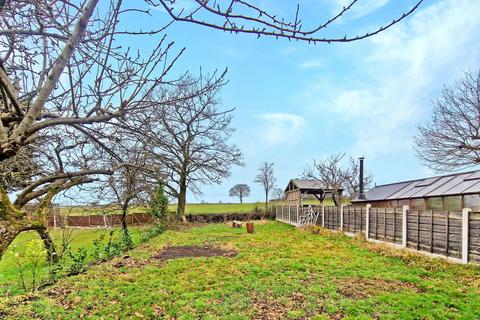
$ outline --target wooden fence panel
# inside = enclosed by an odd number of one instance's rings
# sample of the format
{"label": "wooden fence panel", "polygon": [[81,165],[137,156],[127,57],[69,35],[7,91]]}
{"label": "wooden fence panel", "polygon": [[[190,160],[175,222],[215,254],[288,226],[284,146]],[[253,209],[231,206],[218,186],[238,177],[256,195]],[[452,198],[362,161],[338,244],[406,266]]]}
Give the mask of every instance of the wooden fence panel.
{"label": "wooden fence panel", "polygon": [[324,219],[325,224],[325,228],[331,229],[334,230],[340,228],[340,216],[339,218],[340,210],[335,206],[325,206],[324,208],[325,220]]}
{"label": "wooden fence panel", "polygon": [[457,258],[461,258],[462,238],[462,212],[447,212],[431,210],[409,210],[407,214],[407,246],[415,249]]}
{"label": "wooden fence panel", "polygon": [[291,222],[296,224],[297,223],[300,221],[299,218],[299,211],[297,206],[293,206],[295,207],[290,207],[290,212]]}
{"label": "wooden fence panel", "polygon": [[370,208],[369,213],[369,238],[393,243],[402,243],[402,212],[401,208],[395,207],[397,208]]}
{"label": "wooden fence panel", "polygon": [[470,212],[469,217],[469,260],[475,262],[480,263],[480,212]]}

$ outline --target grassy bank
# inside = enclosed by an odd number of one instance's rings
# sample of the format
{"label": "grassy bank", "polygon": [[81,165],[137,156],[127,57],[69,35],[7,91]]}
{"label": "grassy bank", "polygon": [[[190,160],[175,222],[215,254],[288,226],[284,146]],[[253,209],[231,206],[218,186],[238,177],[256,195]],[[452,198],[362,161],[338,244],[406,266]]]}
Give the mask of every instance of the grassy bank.
{"label": "grassy bank", "polygon": [[[324,231],[316,234],[276,222],[256,223],[254,235],[246,234],[245,229],[234,229],[222,224],[209,225],[185,231],[169,231],[128,253],[128,258],[115,260],[94,267],[85,274],[63,280],[53,287],[37,295],[0,299],[0,313],[7,317],[23,319],[38,318],[50,319],[54,318],[71,319],[81,318],[100,319],[122,318],[203,319],[403,319],[478,319],[480,315],[480,271],[478,267],[453,265],[441,260],[434,260],[410,253],[388,249]],[[206,245],[237,252],[236,256],[183,258],[168,260],[159,258],[165,246]]]}
{"label": "grassy bank", "polygon": [[[15,295],[21,292],[19,276],[19,266],[15,263],[15,259],[22,260],[21,256],[25,253],[29,246],[33,242],[42,243],[36,232],[32,231],[20,234],[11,245],[0,262],[0,295],[11,294]],[[114,231],[114,241],[120,237],[120,229],[61,229],[57,230],[50,230],[50,234],[57,247],[61,246],[63,239],[67,239],[67,233],[70,233],[69,238],[72,253],[78,252],[79,248],[86,248],[89,255],[94,249],[94,240],[98,239],[103,235],[104,236],[103,243],[105,244],[108,240],[110,232]],[[45,259],[41,258],[37,278],[40,279],[44,278],[46,271]],[[141,229],[137,228],[130,228],[130,232],[134,242],[139,242]],[[31,266],[27,266],[25,271],[27,281],[31,282]],[[88,257],[87,262],[93,260]]]}

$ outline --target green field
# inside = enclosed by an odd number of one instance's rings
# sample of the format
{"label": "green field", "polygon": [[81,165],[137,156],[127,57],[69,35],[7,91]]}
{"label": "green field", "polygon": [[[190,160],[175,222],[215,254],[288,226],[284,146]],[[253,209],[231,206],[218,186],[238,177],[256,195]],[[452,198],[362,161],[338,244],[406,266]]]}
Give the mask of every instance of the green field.
{"label": "green field", "polygon": [[[245,229],[235,229],[223,224],[214,224],[183,231],[169,231],[131,251],[125,259],[119,258],[93,267],[85,274],[64,279],[54,286],[34,295],[0,298],[0,317],[20,319],[75,319],[79,318],[102,319],[126,318],[131,319],[153,318],[160,319],[342,319],[480,319],[480,270],[478,266],[453,265],[443,260],[435,260],[412,253],[372,244],[323,230],[302,230],[277,222],[255,222],[255,235],[246,234]],[[159,260],[166,247],[177,245],[207,245],[236,251],[238,255],[231,257],[202,257]]]}
{"label": "green field", "polygon": [[[265,202],[256,202],[254,203],[190,203],[186,205],[186,214],[205,214],[212,213],[216,214],[233,213],[247,213],[255,211],[265,211]],[[84,215],[118,214],[122,213],[121,212],[118,206],[109,205],[111,206],[84,206],[62,207],[60,209],[60,214],[73,216]],[[127,213],[146,212],[146,206],[132,206]],[[177,204],[169,204],[169,211],[173,213],[177,210]],[[304,202],[306,204],[318,205],[320,203],[316,200],[309,200]],[[273,206],[279,204],[285,204],[282,202],[269,202],[269,206]],[[332,201],[328,199],[324,201],[324,205],[333,205]]]}

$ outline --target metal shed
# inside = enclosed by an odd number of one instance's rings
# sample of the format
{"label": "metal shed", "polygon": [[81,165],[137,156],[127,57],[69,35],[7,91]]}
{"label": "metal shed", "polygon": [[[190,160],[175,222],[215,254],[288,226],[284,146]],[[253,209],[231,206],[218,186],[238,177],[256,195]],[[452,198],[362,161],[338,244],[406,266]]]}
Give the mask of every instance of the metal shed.
{"label": "metal shed", "polygon": [[[335,194],[333,190],[326,187],[321,182],[317,180],[301,179],[291,179],[288,184],[284,191],[286,204],[293,206],[303,206],[303,201],[307,195],[312,195],[318,200],[322,203],[326,196]],[[340,196],[343,190],[339,190],[339,194]],[[336,200],[332,197],[334,201]]]}
{"label": "metal shed", "polygon": [[450,210],[459,210],[466,207],[476,209],[480,209],[480,171],[472,171],[468,172],[452,174],[415,180],[401,182],[376,186],[367,192],[364,199],[356,199],[351,202],[355,204],[368,203],[375,207],[393,207],[409,205],[410,209],[427,209]]}

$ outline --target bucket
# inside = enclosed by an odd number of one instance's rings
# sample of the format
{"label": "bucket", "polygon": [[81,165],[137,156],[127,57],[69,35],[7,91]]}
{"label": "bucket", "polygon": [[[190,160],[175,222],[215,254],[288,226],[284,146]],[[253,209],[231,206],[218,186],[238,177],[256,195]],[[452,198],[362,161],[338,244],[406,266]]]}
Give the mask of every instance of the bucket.
{"label": "bucket", "polygon": [[252,222],[248,222],[247,224],[246,222],[247,232],[247,233],[252,234],[254,233],[254,224]]}

